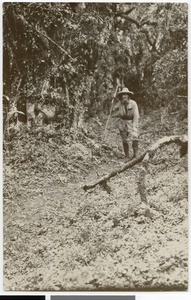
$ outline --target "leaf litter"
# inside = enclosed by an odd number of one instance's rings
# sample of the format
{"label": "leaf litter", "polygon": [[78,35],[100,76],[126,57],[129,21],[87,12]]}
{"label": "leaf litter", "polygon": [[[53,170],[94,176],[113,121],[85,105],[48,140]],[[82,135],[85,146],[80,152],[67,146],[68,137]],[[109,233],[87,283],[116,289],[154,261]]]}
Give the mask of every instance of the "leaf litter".
{"label": "leaf litter", "polygon": [[[172,145],[160,150],[155,156],[158,164],[150,163],[146,177],[146,188],[148,203],[141,202],[137,187],[138,166],[119,175],[109,182],[112,191],[110,195],[98,185],[94,190],[86,192],[82,190],[83,183],[93,180],[109,172],[124,161],[119,136],[111,129],[107,137],[106,145],[100,157],[96,147],[97,154],[92,156],[91,145],[100,145],[98,140],[93,140],[90,144],[90,138],[74,143],[70,146],[59,141],[57,149],[53,144],[36,141],[37,146],[32,160],[29,156],[24,166],[19,158],[19,148],[15,147],[12,159],[17,157],[17,163],[5,162],[4,167],[4,290],[50,291],[101,290],[126,290],[130,291],[149,290],[186,290],[188,283],[188,212],[187,189],[187,157],[180,158],[177,147]],[[152,136],[146,140],[141,137],[141,149],[143,150]],[[29,142],[23,139],[23,153]],[[144,118],[149,122],[152,118]],[[146,129],[148,124],[143,124]]]}

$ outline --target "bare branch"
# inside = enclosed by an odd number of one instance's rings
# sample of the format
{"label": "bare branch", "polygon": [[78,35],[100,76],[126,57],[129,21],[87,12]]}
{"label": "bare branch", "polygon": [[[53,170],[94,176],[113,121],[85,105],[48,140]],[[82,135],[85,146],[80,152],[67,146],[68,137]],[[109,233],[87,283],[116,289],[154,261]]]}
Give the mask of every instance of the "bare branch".
{"label": "bare branch", "polygon": [[68,52],[59,45],[48,36],[44,33],[41,31],[40,31],[36,28],[29,24],[25,18],[21,15],[19,15],[20,20],[22,21],[24,25],[26,25],[32,29],[32,30],[36,32],[42,36],[43,36],[47,39],[53,44],[56,46],[63,52],[72,60],[73,60],[73,59]]}
{"label": "bare branch", "polygon": [[140,24],[140,27],[143,27],[145,25],[153,26],[157,26],[157,22],[153,22],[146,20],[148,21],[144,21],[144,22]]}
{"label": "bare branch", "polygon": [[63,52],[72,60],[74,59],[69,55],[67,51],[62,48],[62,47],[52,40],[52,39],[42,32],[36,29],[35,29],[38,33],[46,38],[52,43],[56,46]]}
{"label": "bare branch", "polygon": [[106,175],[94,182],[83,186],[83,189],[86,191],[90,189],[95,187],[98,184],[103,186],[106,187],[106,182],[111,178],[129,169],[143,161],[145,162],[149,160],[149,159],[153,157],[157,149],[161,149],[164,145],[167,145],[173,143],[180,145],[181,149],[183,149],[181,152],[181,156],[185,155],[187,150],[188,137],[185,135],[181,136],[166,136],[160,139],[155,143],[152,145],[145,151],[139,156],[131,161],[126,163],[123,165],[117,168],[110,173]]}
{"label": "bare branch", "polygon": [[121,16],[122,14],[127,16],[136,8],[134,7],[125,12],[118,12],[114,15],[117,16]]}
{"label": "bare branch", "polygon": [[144,29],[140,30],[144,33],[149,44],[152,48],[152,50],[156,51],[158,55],[159,54],[160,56],[160,52],[156,49],[156,39],[153,41],[152,42],[150,35],[149,37],[149,32],[146,30]]}
{"label": "bare branch", "polygon": [[127,21],[131,21],[130,22],[135,24],[138,28],[140,28],[140,24],[138,22],[127,15],[123,13],[119,15],[121,17],[127,20]]}

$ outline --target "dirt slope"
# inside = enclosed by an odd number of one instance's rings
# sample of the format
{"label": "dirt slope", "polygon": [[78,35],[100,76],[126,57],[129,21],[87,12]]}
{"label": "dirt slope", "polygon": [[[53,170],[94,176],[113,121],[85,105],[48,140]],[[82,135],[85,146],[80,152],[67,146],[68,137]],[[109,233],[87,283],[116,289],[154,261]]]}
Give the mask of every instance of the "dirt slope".
{"label": "dirt slope", "polygon": [[[109,194],[99,186],[85,193],[82,188],[83,184],[107,173],[124,161],[121,148],[120,139],[115,130],[111,127],[105,143],[105,147],[99,157],[96,139],[91,137],[84,143],[79,141],[71,146],[59,144],[54,145],[54,139],[47,143],[41,141],[41,146],[36,146],[36,159],[31,162],[14,164],[5,163],[4,172],[4,289],[9,290],[109,290],[186,290],[188,282],[188,215],[187,192],[187,156],[180,158],[178,146],[167,146],[155,155],[155,164],[151,163],[146,178],[146,184],[148,205],[141,203],[140,196],[137,190],[137,178],[140,166],[135,167],[112,179],[109,183],[113,193]],[[151,142],[160,136],[172,134],[172,127],[169,131],[161,132],[153,138],[152,132],[141,136],[141,151]],[[174,133],[185,133],[184,128],[174,128]],[[51,159],[42,167],[40,163],[48,157],[47,150]],[[141,126],[148,130],[147,117]],[[39,169],[35,168],[38,162]],[[42,149],[43,155],[39,155]]]}

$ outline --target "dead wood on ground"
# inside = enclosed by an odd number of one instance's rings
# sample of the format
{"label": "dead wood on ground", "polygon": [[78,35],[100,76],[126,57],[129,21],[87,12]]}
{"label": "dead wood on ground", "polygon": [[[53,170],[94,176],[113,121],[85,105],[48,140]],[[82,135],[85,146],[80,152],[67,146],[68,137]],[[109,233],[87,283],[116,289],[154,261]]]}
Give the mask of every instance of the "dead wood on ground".
{"label": "dead wood on ground", "polygon": [[181,149],[187,149],[188,139],[187,135],[175,135],[173,136],[166,136],[160,139],[156,142],[150,146],[141,154],[136,158],[130,161],[115,169],[111,172],[95,181],[95,182],[84,185],[83,188],[86,191],[93,188],[98,184],[102,186],[102,187],[107,185],[107,181],[111,178],[125,171],[142,162],[142,161],[146,162],[147,161],[153,157],[157,149],[161,149],[164,145],[167,145],[173,143],[177,144],[181,147],[180,149],[180,153],[182,157],[182,152],[184,152],[184,156],[186,154],[186,150],[181,152]]}

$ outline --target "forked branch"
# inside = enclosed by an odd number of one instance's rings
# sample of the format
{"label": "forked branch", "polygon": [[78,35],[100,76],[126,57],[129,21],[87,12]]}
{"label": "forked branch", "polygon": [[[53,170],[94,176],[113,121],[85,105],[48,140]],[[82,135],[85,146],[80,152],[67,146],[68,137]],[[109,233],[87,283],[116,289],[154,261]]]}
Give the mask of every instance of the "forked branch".
{"label": "forked branch", "polygon": [[102,186],[106,184],[109,179],[125,171],[142,162],[143,161],[148,161],[151,157],[152,159],[157,149],[161,149],[164,145],[167,145],[173,143],[177,144],[181,147],[180,150],[180,156],[184,156],[187,152],[188,138],[186,135],[178,136],[180,135],[176,135],[174,136],[166,136],[160,139],[155,143],[150,146],[141,154],[136,158],[113,170],[113,171],[94,182],[89,184],[84,185],[83,188],[86,191],[93,188],[98,184]]}

